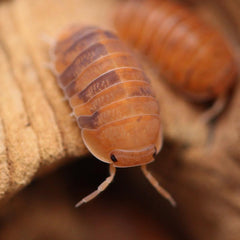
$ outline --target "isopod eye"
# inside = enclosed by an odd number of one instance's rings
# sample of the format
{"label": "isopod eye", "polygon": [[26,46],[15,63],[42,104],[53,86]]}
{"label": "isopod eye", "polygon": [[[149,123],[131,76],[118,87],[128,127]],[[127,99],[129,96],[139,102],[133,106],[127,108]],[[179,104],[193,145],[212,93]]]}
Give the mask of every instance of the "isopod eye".
{"label": "isopod eye", "polygon": [[117,160],[115,156],[116,155],[111,154],[111,156],[110,157],[113,162],[117,162]]}

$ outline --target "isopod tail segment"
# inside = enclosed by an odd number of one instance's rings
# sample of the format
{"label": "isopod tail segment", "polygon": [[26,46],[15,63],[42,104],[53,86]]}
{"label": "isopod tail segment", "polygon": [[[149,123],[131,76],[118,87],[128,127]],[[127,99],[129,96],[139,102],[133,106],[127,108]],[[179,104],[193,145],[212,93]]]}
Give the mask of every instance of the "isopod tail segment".
{"label": "isopod tail segment", "polygon": [[[84,203],[86,203],[90,201],[96,197],[103,191],[108,187],[113,180],[115,176],[116,172],[116,167],[112,164],[110,164],[109,167],[110,176],[105,179],[106,180],[102,182],[95,191],[85,197],[75,205],[75,207],[79,207],[80,206]],[[146,165],[142,165],[141,168],[142,171],[144,175],[152,185],[157,191],[157,192],[170,202],[171,205],[175,207],[176,205],[176,203],[172,196],[161,186],[160,185],[156,178],[148,171]]]}

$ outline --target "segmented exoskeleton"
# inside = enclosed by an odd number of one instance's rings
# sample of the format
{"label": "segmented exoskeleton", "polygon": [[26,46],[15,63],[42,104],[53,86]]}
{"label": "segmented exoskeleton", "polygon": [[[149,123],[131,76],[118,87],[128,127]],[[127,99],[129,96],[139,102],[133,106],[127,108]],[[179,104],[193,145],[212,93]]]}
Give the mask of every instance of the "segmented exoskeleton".
{"label": "segmented exoskeleton", "polygon": [[162,128],[159,116],[159,106],[147,77],[131,52],[118,38],[115,34],[101,29],[97,27],[71,27],[66,30],[58,37],[51,54],[54,66],[54,70],[59,84],[72,108],[78,124],[81,129],[82,137],[86,146],[92,154],[100,160],[110,164],[110,176],[99,186],[97,190],[82,200],[77,206],[92,199],[107,187],[112,180],[115,174],[115,167],[124,167],[141,166],[145,175],[158,191],[161,193],[173,203],[174,202],[170,195],[163,189],[158,184],[151,174],[146,170],[146,165],[154,160],[154,156],[160,151],[162,144]]}
{"label": "segmented exoskeleton", "polygon": [[146,54],[159,68],[162,74],[172,86],[184,93],[187,96],[195,101],[205,101],[224,98],[233,85],[237,72],[235,60],[231,50],[223,36],[216,30],[198,17],[187,8],[179,4],[166,0],[150,1],[131,1],[121,4],[118,8],[114,17],[115,26],[121,37]]}

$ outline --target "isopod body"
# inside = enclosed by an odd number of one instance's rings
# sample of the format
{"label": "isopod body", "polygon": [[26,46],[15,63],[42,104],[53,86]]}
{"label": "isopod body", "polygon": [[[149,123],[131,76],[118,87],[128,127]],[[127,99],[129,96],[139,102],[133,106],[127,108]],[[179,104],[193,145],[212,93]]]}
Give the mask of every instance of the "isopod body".
{"label": "isopod body", "polygon": [[129,42],[148,56],[158,66],[161,73],[171,85],[196,101],[205,101],[219,98],[227,93],[233,84],[237,73],[234,57],[224,37],[216,30],[207,24],[188,9],[182,5],[166,0],[158,1],[144,1],[140,3],[136,1],[132,1],[122,4],[118,9],[115,16],[115,25],[121,37]]}
{"label": "isopod body", "polygon": [[[146,169],[145,165],[153,161],[155,155],[160,151],[162,144],[162,128],[159,116],[159,107],[151,87],[149,80],[134,57],[125,45],[120,41],[116,35],[112,33],[93,26],[81,27],[74,26],[67,29],[59,36],[52,50],[53,63],[58,82],[70,104],[72,108],[78,124],[81,129],[82,138],[86,146],[92,154],[100,160],[110,164],[110,177],[103,182],[96,191],[82,200],[78,205],[88,201],[96,196],[99,192],[103,191],[112,180],[115,173],[115,167],[120,167],[145,166],[142,169],[145,174],[149,174],[147,177],[151,182],[154,179]],[[160,192],[160,186],[155,186]]]}

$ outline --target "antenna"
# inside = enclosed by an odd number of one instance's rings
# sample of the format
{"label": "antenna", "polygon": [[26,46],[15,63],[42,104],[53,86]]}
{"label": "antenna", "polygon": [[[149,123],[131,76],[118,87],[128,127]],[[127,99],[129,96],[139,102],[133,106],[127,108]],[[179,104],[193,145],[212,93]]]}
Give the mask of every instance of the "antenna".
{"label": "antenna", "polygon": [[96,197],[109,186],[109,185],[113,180],[115,176],[116,170],[116,168],[112,165],[114,164],[110,164],[109,167],[110,176],[105,179],[98,187],[95,191],[88,195],[80,201],[75,205],[76,208],[80,206],[84,203],[86,203],[90,201]]}
{"label": "antenna", "polygon": [[146,165],[142,165],[141,168],[142,171],[145,176],[152,185],[158,192],[159,193],[166,199],[170,202],[172,206],[176,207],[176,203],[172,196],[162,187],[160,185],[156,178],[154,178],[152,174],[148,171]]}

